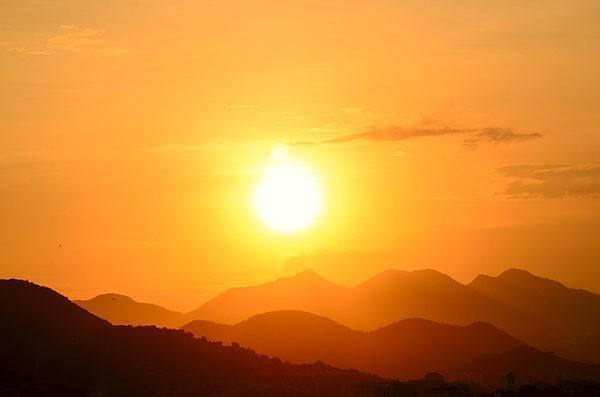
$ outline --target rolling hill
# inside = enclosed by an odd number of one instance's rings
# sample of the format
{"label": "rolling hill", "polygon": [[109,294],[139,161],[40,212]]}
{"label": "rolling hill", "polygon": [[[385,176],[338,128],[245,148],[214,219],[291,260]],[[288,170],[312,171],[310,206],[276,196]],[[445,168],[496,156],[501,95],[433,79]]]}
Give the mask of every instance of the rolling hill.
{"label": "rolling hill", "polygon": [[115,294],[101,294],[89,300],[75,300],[74,303],[99,317],[107,320],[116,325],[154,325],[160,327],[177,327],[183,325],[183,313],[172,311],[157,305],[146,303],[140,303],[125,295]]}
{"label": "rolling hill", "polygon": [[387,377],[405,379],[421,378],[428,372],[442,372],[483,354],[504,352],[525,344],[488,324],[479,322],[466,326],[449,325],[416,318],[403,320],[371,332],[356,331],[323,317],[301,311],[278,311],[255,316],[234,325],[226,325],[203,321],[194,321],[183,328],[197,336],[229,343],[237,342],[258,352],[298,363],[308,363],[320,360],[339,367],[354,368]]}
{"label": "rolling hill", "polygon": [[517,374],[519,384],[541,382],[557,383],[564,379],[583,379],[600,380],[600,366],[564,359],[550,352],[543,352],[530,346],[486,323],[478,322],[465,326],[449,325],[416,318],[402,320],[370,332],[356,331],[323,317],[300,311],[281,311],[262,314],[233,325],[220,324],[199,320],[183,327],[197,336],[232,344],[239,344],[270,356],[275,356],[297,363],[306,363],[318,360],[343,368],[353,368],[391,378],[408,379],[421,379],[425,374],[438,372],[453,380],[471,382],[493,389],[505,386],[505,375],[510,372]]}

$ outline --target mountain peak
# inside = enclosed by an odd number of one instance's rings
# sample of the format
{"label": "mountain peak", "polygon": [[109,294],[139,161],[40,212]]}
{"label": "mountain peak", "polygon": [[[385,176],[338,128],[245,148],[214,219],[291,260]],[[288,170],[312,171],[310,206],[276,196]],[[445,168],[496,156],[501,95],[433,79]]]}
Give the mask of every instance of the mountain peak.
{"label": "mountain peak", "polygon": [[335,321],[323,316],[306,311],[302,310],[284,309],[286,310],[278,310],[254,315],[238,324],[246,322],[268,319],[282,319],[286,321],[291,318],[304,319],[315,319],[320,321],[335,322]]}
{"label": "mountain peak", "polygon": [[358,287],[392,285],[398,282],[414,282],[430,284],[460,284],[455,280],[445,274],[433,269],[419,269],[411,271],[407,271],[398,269],[389,269],[382,272],[360,284]]}
{"label": "mountain peak", "polygon": [[324,279],[323,277],[318,274],[318,273],[311,269],[306,269],[302,271],[291,277],[297,278],[310,279]]}
{"label": "mountain peak", "polygon": [[65,297],[52,290],[49,288],[41,286],[27,280],[15,279],[0,279],[0,290],[4,294],[12,296],[20,301],[24,301],[27,299],[31,300],[36,299],[47,299],[53,301],[68,301]]}
{"label": "mountain peak", "polygon": [[526,270],[517,268],[510,268],[498,274],[498,278],[503,278],[524,277],[531,277],[529,278],[536,277],[532,273]]}
{"label": "mountain peak", "polygon": [[533,286],[531,285],[550,287],[564,287],[564,285],[557,281],[538,276],[526,270],[515,268],[509,268],[495,277],[483,274],[478,275],[469,285],[469,286],[477,288],[487,288],[500,282],[506,284],[514,285]]}
{"label": "mountain peak", "polygon": [[411,272],[409,273],[412,274],[412,275],[429,279],[434,279],[446,281],[450,281],[454,283],[456,282],[453,278],[446,274],[434,269],[418,269]]}
{"label": "mountain peak", "polygon": [[564,285],[557,281],[535,275],[528,271],[522,269],[514,268],[509,268],[497,276],[497,279],[509,282],[513,282],[520,283],[525,282],[543,284],[550,286],[551,285],[555,287],[564,287]]}
{"label": "mountain peak", "polygon": [[294,275],[280,278],[272,282],[266,284],[276,284],[299,283],[302,285],[307,284],[312,285],[319,284],[326,285],[338,286],[337,284],[323,277],[311,269],[306,269]]}
{"label": "mountain peak", "polygon": [[112,293],[104,293],[106,294],[101,294],[94,297],[94,298],[90,299],[90,302],[95,301],[109,302],[132,303],[137,303],[134,299],[128,296],[122,294]]}
{"label": "mountain peak", "polygon": [[[107,325],[105,321],[72,304],[66,297],[50,289],[25,280],[11,279],[1,279],[0,284],[0,311],[7,321],[11,321],[15,324],[23,325],[26,320],[32,322],[25,325],[32,327],[49,328],[60,328],[72,323],[98,324]],[[63,316],[63,323],[58,323],[55,316]]]}
{"label": "mountain peak", "polygon": [[278,310],[255,315],[241,322],[237,323],[238,326],[261,326],[266,328],[275,326],[280,329],[288,327],[302,327],[306,330],[315,329],[324,329],[321,327],[334,328],[348,328],[333,320],[323,316],[302,310]]}
{"label": "mountain peak", "polygon": [[74,303],[99,317],[107,320],[116,325],[154,325],[162,327],[171,327],[183,324],[182,313],[176,312],[154,304],[138,302],[128,296],[114,293],[105,293],[97,296],[89,300],[73,300]]}
{"label": "mountain peak", "polygon": [[476,286],[481,284],[490,282],[490,281],[494,280],[494,277],[484,274],[478,274],[469,284],[469,286]]}

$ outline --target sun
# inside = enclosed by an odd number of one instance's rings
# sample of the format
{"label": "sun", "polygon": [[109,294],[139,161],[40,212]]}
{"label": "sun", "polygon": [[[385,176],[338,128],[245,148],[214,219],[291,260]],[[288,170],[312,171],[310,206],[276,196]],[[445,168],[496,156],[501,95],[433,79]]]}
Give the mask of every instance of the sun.
{"label": "sun", "polygon": [[259,219],[270,228],[275,231],[285,233],[291,233],[305,229],[315,221],[322,210],[323,194],[316,177],[310,168],[306,165],[288,160],[286,148],[278,147],[272,153],[273,161],[264,170],[261,178],[255,187],[251,198],[253,206]]}

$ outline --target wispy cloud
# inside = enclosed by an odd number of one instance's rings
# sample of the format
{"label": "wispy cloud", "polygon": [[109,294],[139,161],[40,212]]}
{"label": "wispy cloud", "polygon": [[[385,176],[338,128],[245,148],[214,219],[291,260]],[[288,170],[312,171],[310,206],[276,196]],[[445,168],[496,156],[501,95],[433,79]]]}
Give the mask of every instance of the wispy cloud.
{"label": "wispy cloud", "polygon": [[506,187],[503,193],[508,196],[515,198],[559,198],[569,196],[583,196],[600,195],[600,165],[513,165],[502,167],[499,170],[504,176],[513,179]]}
{"label": "wispy cloud", "polygon": [[508,128],[489,127],[479,128],[454,128],[450,127],[428,128],[391,126],[384,128],[372,128],[362,132],[343,134],[328,138],[316,140],[309,140],[293,142],[294,145],[310,146],[332,144],[340,144],[358,141],[380,142],[404,140],[425,137],[430,137],[456,135],[460,135],[465,137],[463,142],[466,147],[475,147],[483,142],[495,144],[500,144],[518,142],[539,138],[542,136],[538,133],[520,133]]}
{"label": "wispy cloud", "polygon": [[471,135],[465,139],[464,144],[467,146],[476,146],[481,142],[488,142],[494,144],[515,143],[540,138],[543,136],[539,133],[519,133],[507,128],[497,128],[490,127],[479,130],[465,130],[465,133]]}
{"label": "wispy cloud", "polygon": [[104,36],[106,31],[81,27],[74,25],[61,25],[59,33],[49,38],[46,42],[44,47],[35,49],[29,46],[17,43],[3,43],[4,49],[9,52],[31,55],[50,55],[59,52],[68,52],[84,54],[109,55],[117,55],[133,52],[130,48],[114,44]]}
{"label": "wispy cloud", "polygon": [[101,30],[97,30],[88,28],[84,28],[73,25],[61,25],[61,33],[51,38],[47,41],[46,47],[51,51],[58,50],[81,53],[109,55],[121,54],[131,52],[130,48],[116,45],[112,43],[104,37],[105,32]]}

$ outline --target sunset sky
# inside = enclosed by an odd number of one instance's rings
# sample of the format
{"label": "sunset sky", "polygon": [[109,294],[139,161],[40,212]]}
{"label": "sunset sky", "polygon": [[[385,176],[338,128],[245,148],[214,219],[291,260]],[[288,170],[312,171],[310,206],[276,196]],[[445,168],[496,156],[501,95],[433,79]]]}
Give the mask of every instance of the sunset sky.
{"label": "sunset sky", "polygon": [[[192,309],[225,288],[267,281],[309,267],[334,281],[350,286],[390,266],[403,269],[434,268],[466,283],[479,273],[496,274],[510,267],[520,267],[575,287],[600,291],[600,1],[451,1],[205,1],[59,0],[51,2],[20,0],[0,3],[0,277],[26,278],[49,286],[73,298],[88,298],[102,292],[117,292],[182,310]],[[322,207],[312,223],[300,231],[281,233],[261,221],[252,205],[252,193],[272,160],[273,149],[286,147],[288,159],[309,168],[322,193]]]}

